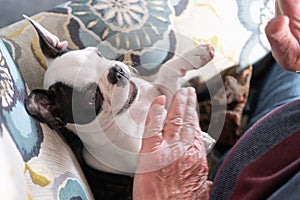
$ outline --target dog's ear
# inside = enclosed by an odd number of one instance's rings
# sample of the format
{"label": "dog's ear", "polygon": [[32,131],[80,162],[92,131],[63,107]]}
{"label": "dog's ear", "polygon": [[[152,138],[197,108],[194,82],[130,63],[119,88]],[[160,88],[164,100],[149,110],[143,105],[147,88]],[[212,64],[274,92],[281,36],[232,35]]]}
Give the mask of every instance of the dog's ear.
{"label": "dog's ear", "polygon": [[51,33],[38,23],[29,17],[25,15],[22,16],[27,19],[33,26],[37,32],[38,33],[40,46],[43,53],[47,58],[55,58],[69,51],[68,45],[67,41],[60,41],[58,38],[58,37]]}
{"label": "dog's ear", "polygon": [[62,119],[60,115],[59,107],[49,94],[50,93],[46,90],[34,89],[30,94],[25,100],[25,107],[28,113],[35,118],[42,122],[47,123],[50,128],[53,129],[57,129],[65,126],[66,124]]}

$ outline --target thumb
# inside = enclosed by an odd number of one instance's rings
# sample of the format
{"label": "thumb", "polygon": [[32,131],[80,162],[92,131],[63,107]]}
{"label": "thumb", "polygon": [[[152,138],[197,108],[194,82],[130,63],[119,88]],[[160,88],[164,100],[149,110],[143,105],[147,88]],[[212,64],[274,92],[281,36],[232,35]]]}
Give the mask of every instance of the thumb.
{"label": "thumb", "polygon": [[162,135],[161,133],[163,125],[163,118],[164,108],[166,103],[166,99],[165,96],[159,96],[153,101],[149,109],[146,121],[145,127],[142,144],[141,153],[146,153],[155,151],[158,148],[162,141]]}
{"label": "thumb", "polygon": [[291,71],[295,71],[300,69],[299,63],[298,62],[296,58],[298,58],[298,55],[300,51],[299,43],[291,32],[289,25],[290,21],[288,17],[286,16],[277,16],[268,23],[265,29],[266,34],[270,44],[271,45],[272,53],[277,62],[283,67],[287,70]]}
{"label": "thumb", "polygon": [[280,11],[278,12],[282,15],[283,15],[287,16],[290,19],[289,24],[291,33],[293,34],[297,41],[299,41],[300,39],[300,31],[299,27],[300,19],[300,0],[277,0],[277,6]]}

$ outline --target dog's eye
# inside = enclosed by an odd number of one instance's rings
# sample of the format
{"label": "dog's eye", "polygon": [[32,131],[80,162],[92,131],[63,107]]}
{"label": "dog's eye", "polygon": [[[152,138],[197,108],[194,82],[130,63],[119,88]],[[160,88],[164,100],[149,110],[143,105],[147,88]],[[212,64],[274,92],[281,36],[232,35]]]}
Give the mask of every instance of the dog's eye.
{"label": "dog's eye", "polygon": [[92,91],[89,98],[89,103],[95,104],[93,103],[95,103],[97,99],[97,95],[96,91]]}
{"label": "dog's eye", "polygon": [[99,57],[103,57],[100,51],[98,49],[98,55]]}

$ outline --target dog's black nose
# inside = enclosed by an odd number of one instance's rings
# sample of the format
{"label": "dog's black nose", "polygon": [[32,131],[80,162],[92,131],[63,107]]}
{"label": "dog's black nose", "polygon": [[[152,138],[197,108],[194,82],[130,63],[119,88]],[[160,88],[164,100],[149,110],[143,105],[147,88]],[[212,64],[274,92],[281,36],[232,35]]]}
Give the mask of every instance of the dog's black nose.
{"label": "dog's black nose", "polygon": [[107,75],[108,81],[112,84],[116,84],[122,86],[122,85],[126,85],[128,83],[129,79],[129,74],[125,71],[122,69],[122,67],[116,65],[112,67],[109,70],[108,77]]}

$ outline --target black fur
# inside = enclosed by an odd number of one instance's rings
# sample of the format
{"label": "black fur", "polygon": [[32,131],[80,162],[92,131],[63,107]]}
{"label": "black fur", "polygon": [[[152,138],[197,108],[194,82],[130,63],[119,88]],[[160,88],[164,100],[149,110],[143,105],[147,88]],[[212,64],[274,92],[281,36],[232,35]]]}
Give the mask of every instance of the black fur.
{"label": "black fur", "polygon": [[89,123],[94,120],[101,110],[103,102],[103,96],[99,88],[96,83],[89,85],[86,89],[82,90],[76,88],[72,88],[63,83],[59,82],[51,86],[49,90],[45,90],[37,89],[32,91],[25,101],[25,107],[29,114],[39,120],[48,124],[50,128],[55,129],[60,128],[64,126],[68,123],[85,124]]}

